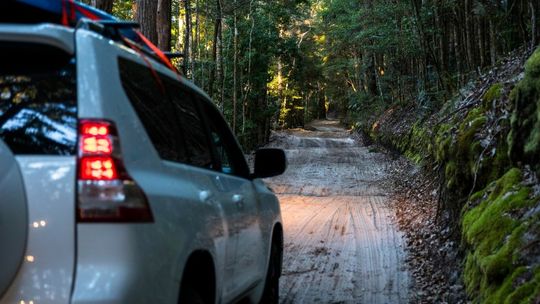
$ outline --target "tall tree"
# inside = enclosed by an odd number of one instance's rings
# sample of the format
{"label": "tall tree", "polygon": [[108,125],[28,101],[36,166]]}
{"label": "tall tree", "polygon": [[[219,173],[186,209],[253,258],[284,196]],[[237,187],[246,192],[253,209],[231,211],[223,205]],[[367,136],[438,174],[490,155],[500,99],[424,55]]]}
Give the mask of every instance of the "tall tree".
{"label": "tall tree", "polygon": [[191,61],[191,45],[190,47],[191,33],[192,29],[191,28],[191,5],[190,0],[183,0],[184,4],[185,16],[185,21],[184,26],[185,24],[184,39],[183,38],[184,46],[183,45],[184,52],[184,58],[183,69],[184,75],[188,75],[189,68]]}
{"label": "tall tree", "polygon": [[157,37],[157,45],[161,50],[165,51],[169,51],[171,48],[171,12],[172,4],[171,0],[157,0],[157,15],[156,19]]}
{"label": "tall tree", "polygon": [[214,35],[212,47],[212,57],[214,65],[214,68],[210,70],[209,83],[209,90],[210,94],[213,94],[214,88],[215,79],[218,74],[220,67],[218,59],[218,54],[219,46],[221,42],[222,22],[222,9],[221,0],[216,0],[216,14],[214,30]]}
{"label": "tall tree", "polygon": [[114,0],[91,0],[91,5],[110,14],[111,12],[112,14],[113,8]]}
{"label": "tall tree", "polygon": [[141,25],[140,29],[143,35],[145,35],[152,43],[157,44],[158,42],[158,38],[156,24],[156,15],[158,2],[154,0],[137,0],[137,6],[135,14],[135,20]]}
{"label": "tall tree", "polygon": [[232,100],[233,105],[232,126],[233,132],[236,132],[237,105],[237,84],[238,76],[237,78],[238,66],[238,34],[237,19],[236,0],[234,0],[234,4],[235,8],[234,7],[233,26],[233,102]]}

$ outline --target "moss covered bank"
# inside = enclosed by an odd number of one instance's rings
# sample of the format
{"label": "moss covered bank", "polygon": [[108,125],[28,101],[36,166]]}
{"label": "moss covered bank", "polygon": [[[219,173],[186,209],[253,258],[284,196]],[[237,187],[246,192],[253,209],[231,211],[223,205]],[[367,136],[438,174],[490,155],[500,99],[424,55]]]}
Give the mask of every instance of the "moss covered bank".
{"label": "moss covered bank", "polygon": [[362,124],[364,130],[372,139],[404,154],[413,161],[438,170],[441,184],[442,207],[447,224],[454,227],[463,249],[463,278],[469,298],[475,303],[540,303],[540,187],[538,181],[540,174],[540,48],[527,60],[523,73],[523,61],[500,68],[478,82],[466,97],[449,102],[439,112],[427,117],[410,116],[411,110],[398,106],[391,108],[373,121]]}

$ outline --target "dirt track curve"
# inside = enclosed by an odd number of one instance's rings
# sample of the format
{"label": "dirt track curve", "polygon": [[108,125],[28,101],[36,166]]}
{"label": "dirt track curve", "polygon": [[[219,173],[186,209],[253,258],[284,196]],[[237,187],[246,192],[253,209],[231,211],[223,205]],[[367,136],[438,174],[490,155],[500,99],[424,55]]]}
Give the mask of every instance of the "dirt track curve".
{"label": "dirt track curve", "polygon": [[385,155],[371,152],[350,137],[347,131],[340,127],[337,121],[325,120],[312,123],[315,132],[298,129],[275,134],[271,146],[285,149],[289,164],[288,170],[284,175],[267,180],[270,187],[278,194],[281,204],[285,235],[284,264],[280,287],[280,303],[408,303],[409,276],[405,266],[404,242],[391,218],[392,213],[388,206],[384,189],[378,188],[379,181],[385,178]]}

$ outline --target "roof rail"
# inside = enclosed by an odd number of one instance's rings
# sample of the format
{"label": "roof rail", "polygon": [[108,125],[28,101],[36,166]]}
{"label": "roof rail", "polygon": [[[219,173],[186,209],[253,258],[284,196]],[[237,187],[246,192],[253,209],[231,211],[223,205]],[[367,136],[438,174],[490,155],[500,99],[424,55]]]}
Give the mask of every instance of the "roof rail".
{"label": "roof rail", "polygon": [[[77,24],[76,29],[80,28],[95,32],[105,37],[121,43],[126,46],[138,52],[142,52],[150,56],[157,61],[166,65],[176,73],[179,71],[170,62],[171,58],[185,57],[182,53],[162,52],[149,41],[145,41],[146,38],[133,29],[140,27],[137,22],[127,21],[105,20],[91,20],[87,18],[81,18]],[[137,33],[142,40],[142,44],[134,40],[138,37],[131,38],[131,35],[124,35],[129,32],[133,33]]]}
{"label": "roof rail", "polygon": [[[132,49],[134,45],[137,49],[136,51],[141,51],[150,56],[159,62],[162,62],[161,58],[154,52],[144,45],[126,37],[121,31],[134,29],[140,27],[139,23],[130,21],[97,20],[93,20],[86,18],[81,18],[77,24],[76,29],[80,28],[95,32],[105,37],[121,43],[126,46]],[[163,52],[168,59],[184,57],[184,54],[174,52]]]}
{"label": "roof rail", "polygon": [[102,20],[96,20],[92,22],[94,22],[98,23],[106,27],[109,27],[118,29],[125,28],[139,28],[140,24],[136,22],[132,21],[122,21]]}
{"label": "roof rail", "polygon": [[92,20],[85,18],[81,18],[77,24],[76,29],[82,28],[88,30],[95,32],[103,36],[111,39],[117,41],[121,41],[123,36],[120,31],[122,29],[132,29],[137,28],[141,25],[135,22],[125,21],[97,20]]}
{"label": "roof rail", "polygon": [[164,52],[164,55],[170,59],[177,58],[183,58],[185,57],[184,53],[176,52]]}

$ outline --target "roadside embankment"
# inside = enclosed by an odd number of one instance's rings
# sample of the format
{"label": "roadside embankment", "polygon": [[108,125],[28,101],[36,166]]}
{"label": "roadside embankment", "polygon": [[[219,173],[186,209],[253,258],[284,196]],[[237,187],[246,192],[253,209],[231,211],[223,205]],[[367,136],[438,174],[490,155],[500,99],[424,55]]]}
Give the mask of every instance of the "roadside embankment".
{"label": "roadside embankment", "polygon": [[[435,226],[440,232],[439,240],[432,244],[455,243],[456,255],[439,254],[443,256],[456,256],[460,259],[454,264],[462,270],[460,277],[470,299],[478,303],[538,303],[540,299],[540,185],[538,181],[540,174],[540,49],[527,59],[529,52],[516,52],[469,87],[460,91],[460,97],[446,103],[440,111],[429,116],[420,117],[414,107],[395,106],[388,109],[380,116],[360,124],[360,129],[373,140],[404,155],[412,161],[422,166],[430,177],[438,181],[438,187],[432,187],[433,193],[428,194],[436,209],[428,220],[432,233]],[[411,233],[410,237],[422,238],[422,235]],[[419,300],[427,301],[422,292]],[[438,251],[433,247],[427,251]]]}

